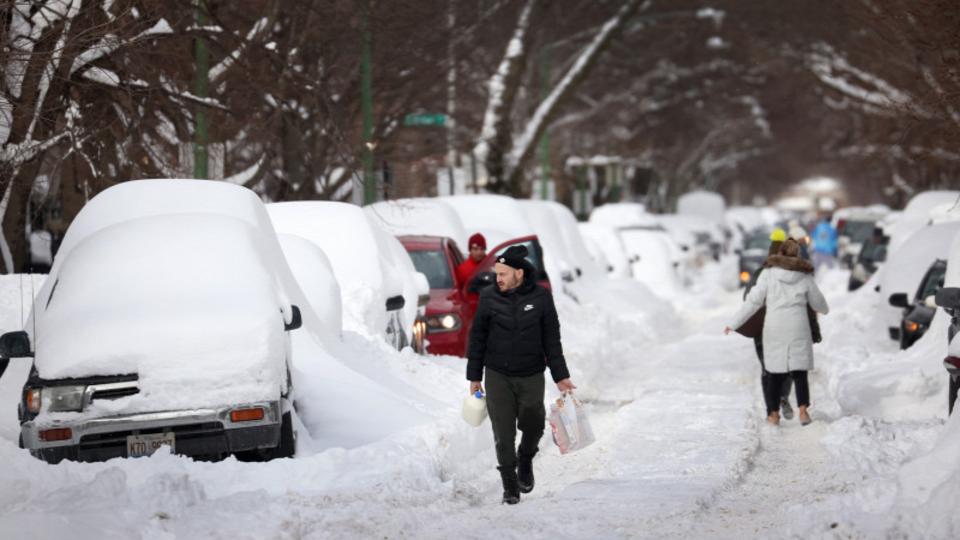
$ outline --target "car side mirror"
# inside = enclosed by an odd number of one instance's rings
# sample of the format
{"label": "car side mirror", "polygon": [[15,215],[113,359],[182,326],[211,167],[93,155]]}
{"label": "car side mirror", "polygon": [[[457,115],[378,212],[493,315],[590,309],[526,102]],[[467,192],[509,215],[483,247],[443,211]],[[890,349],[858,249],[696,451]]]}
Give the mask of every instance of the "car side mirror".
{"label": "car side mirror", "polygon": [[302,325],[302,315],[299,307],[295,305],[291,305],[291,321],[288,323],[284,322],[284,331],[291,331],[300,328]]}
{"label": "car side mirror", "polygon": [[894,307],[906,308],[909,307],[909,302],[906,293],[896,293],[889,296],[889,304]]}
{"label": "car side mirror", "polygon": [[0,338],[0,358],[6,359],[20,357],[33,357],[34,355],[31,349],[29,334],[25,331],[16,331],[3,334]]}
{"label": "car side mirror", "polygon": [[924,305],[930,308],[936,309],[935,308],[937,307],[935,295],[928,295],[924,300]]}
{"label": "car side mirror", "polygon": [[478,272],[469,282],[467,290],[471,293],[477,293],[484,288],[495,283],[496,279],[496,273],[488,271],[486,272]]}
{"label": "car side mirror", "polygon": [[935,302],[937,306],[950,309],[955,309],[960,308],[960,288],[951,287],[947,288],[943,288],[938,291],[935,296]]}
{"label": "car side mirror", "polygon": [[386,301],[386,311],[396,311],[404,308],[405,304],[405,300],[402,295],[399,295],[388,298]]}

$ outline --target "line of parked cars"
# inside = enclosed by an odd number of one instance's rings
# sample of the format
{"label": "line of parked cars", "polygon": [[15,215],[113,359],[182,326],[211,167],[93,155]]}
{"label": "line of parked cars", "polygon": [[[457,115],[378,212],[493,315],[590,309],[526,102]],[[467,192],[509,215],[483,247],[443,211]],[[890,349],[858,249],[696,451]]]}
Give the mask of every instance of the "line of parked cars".
{"label": "line of parked cars", "polygon": [[[538,283],[573,300],[617,301],[627,282],[647,294],[669,298],[689,277],[690,271],[728,252],[735,234],[722,217],[722,200],[711,194],[696,194],[686,207],[709,213],[654,216],[638,204],[620,203],[595,208],[588,223],[578,223],[571,210],[557,203],[484,195],[402,200],[361,207],[335,202],[262,203],[252,191],[228,183],[191,180],[147,180],[122,183],[99,194],[82,209],[67,232],[32,309],[25,329],[0,336],[0,357],[33,359],[19,406],[21,446],[47,462],[145,456],[163,447],[198,458],[215,459],[231,454],[246,460],[293,456],[296,445],[292,332],[306,332],[320,343],[340,344],[344,330],[382,341],[390,347],[440,355],[464,356],[480,290],[495,283],[494,259],[513,245],[526,245]],[[470,278],[458,275],[468,233],[482,232],[491,247]],[[621,280],[617,288],[596,287],[602,280]]]}

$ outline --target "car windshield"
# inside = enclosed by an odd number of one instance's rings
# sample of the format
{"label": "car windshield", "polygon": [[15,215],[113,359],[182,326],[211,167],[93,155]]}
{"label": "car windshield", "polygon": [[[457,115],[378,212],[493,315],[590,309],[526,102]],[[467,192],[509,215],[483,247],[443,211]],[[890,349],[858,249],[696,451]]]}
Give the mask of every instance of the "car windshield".
{"label": "car windshield", "polygon": [[873,238],[868,238],[864,243],[863,247],[859,255],[858,260],[865,262],[884,262],[886,258],[887,246],[886,242],[876,242]]}
{"label": "car windshield", "polygon": [[756,235],[750,237],[747,244],[746,249],[749,250],[767,250],[770,244],[770,240],[766,234]]}
{"label": "car windshield", "polygon": [[417,271],[423,273],[426,277],[431,289],[449,289],[453,288],[453,281],[449,266],[443,252],[439,250],[426,250],[422,251],[413,251],[409,252],[410,257]]}
{"label": "car windshield", "polygon": [[937,261],[930,269],[922,286],[921,293],[918,298],[921,301],[927,297],[935,295],[942,288],[945,276],[946,266],[942,261]]}
{"label": "car windshield", "polygon": [[850,238],[850,241],[854,243],[862,243],[870,237],[875,227],[875,223],[871,221],[847,221],[843,228],[842,235]]}

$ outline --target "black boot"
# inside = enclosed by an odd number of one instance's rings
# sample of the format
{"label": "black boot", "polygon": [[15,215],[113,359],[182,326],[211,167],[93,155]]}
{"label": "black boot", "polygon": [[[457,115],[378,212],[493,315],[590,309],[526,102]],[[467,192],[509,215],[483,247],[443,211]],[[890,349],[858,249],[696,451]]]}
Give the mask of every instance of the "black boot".
{"label": "black boot", "polygon": [[532,461],[537,452],[535,451],[530,455],[518,454],[518,476],[519,490],[523,493],[529,493],[534,489],[535,482],[532,464]]}
{"label": "black boot", "polygon": [[502,503],[513,505],[518,503],[520,500],[520,491],[518,483],[518,479],[516,469],[512,467],[498,467],[501,477],[504,491]]}

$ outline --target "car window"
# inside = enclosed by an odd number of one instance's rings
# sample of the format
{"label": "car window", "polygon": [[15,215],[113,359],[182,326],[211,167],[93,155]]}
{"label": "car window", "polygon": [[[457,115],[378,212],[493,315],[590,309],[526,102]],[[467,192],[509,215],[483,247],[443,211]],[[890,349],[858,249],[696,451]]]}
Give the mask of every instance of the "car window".
{"label": "car window", "polygon": [[939,261],[930,268],[927,273],[919,291],[918,300],[921,301],[929,296],[935,295],[942,288],[946,271],[946,265]]}
{"label": "car window", "polygon": [[431,289],[448,289],[453,288],[453,280],[447,260],[443,251],[439,250],[425,250],[423,251],[411,251],[409,254],[416,270],[422,273],[426,276]]}
{"label": "car window", "polygon": [[851,242],[856,243],[861,243],[868,239],[872,234],[875,227],[875,223],[870,221],[848,221],[845,225],[842,234],[850,239]]}
{"label": "car window", "polygon": [[768,235],[764,234],[765,235],[755,235],[750,238],[746,247],[749,250],[766,250],[769,248],[770,242]]}

